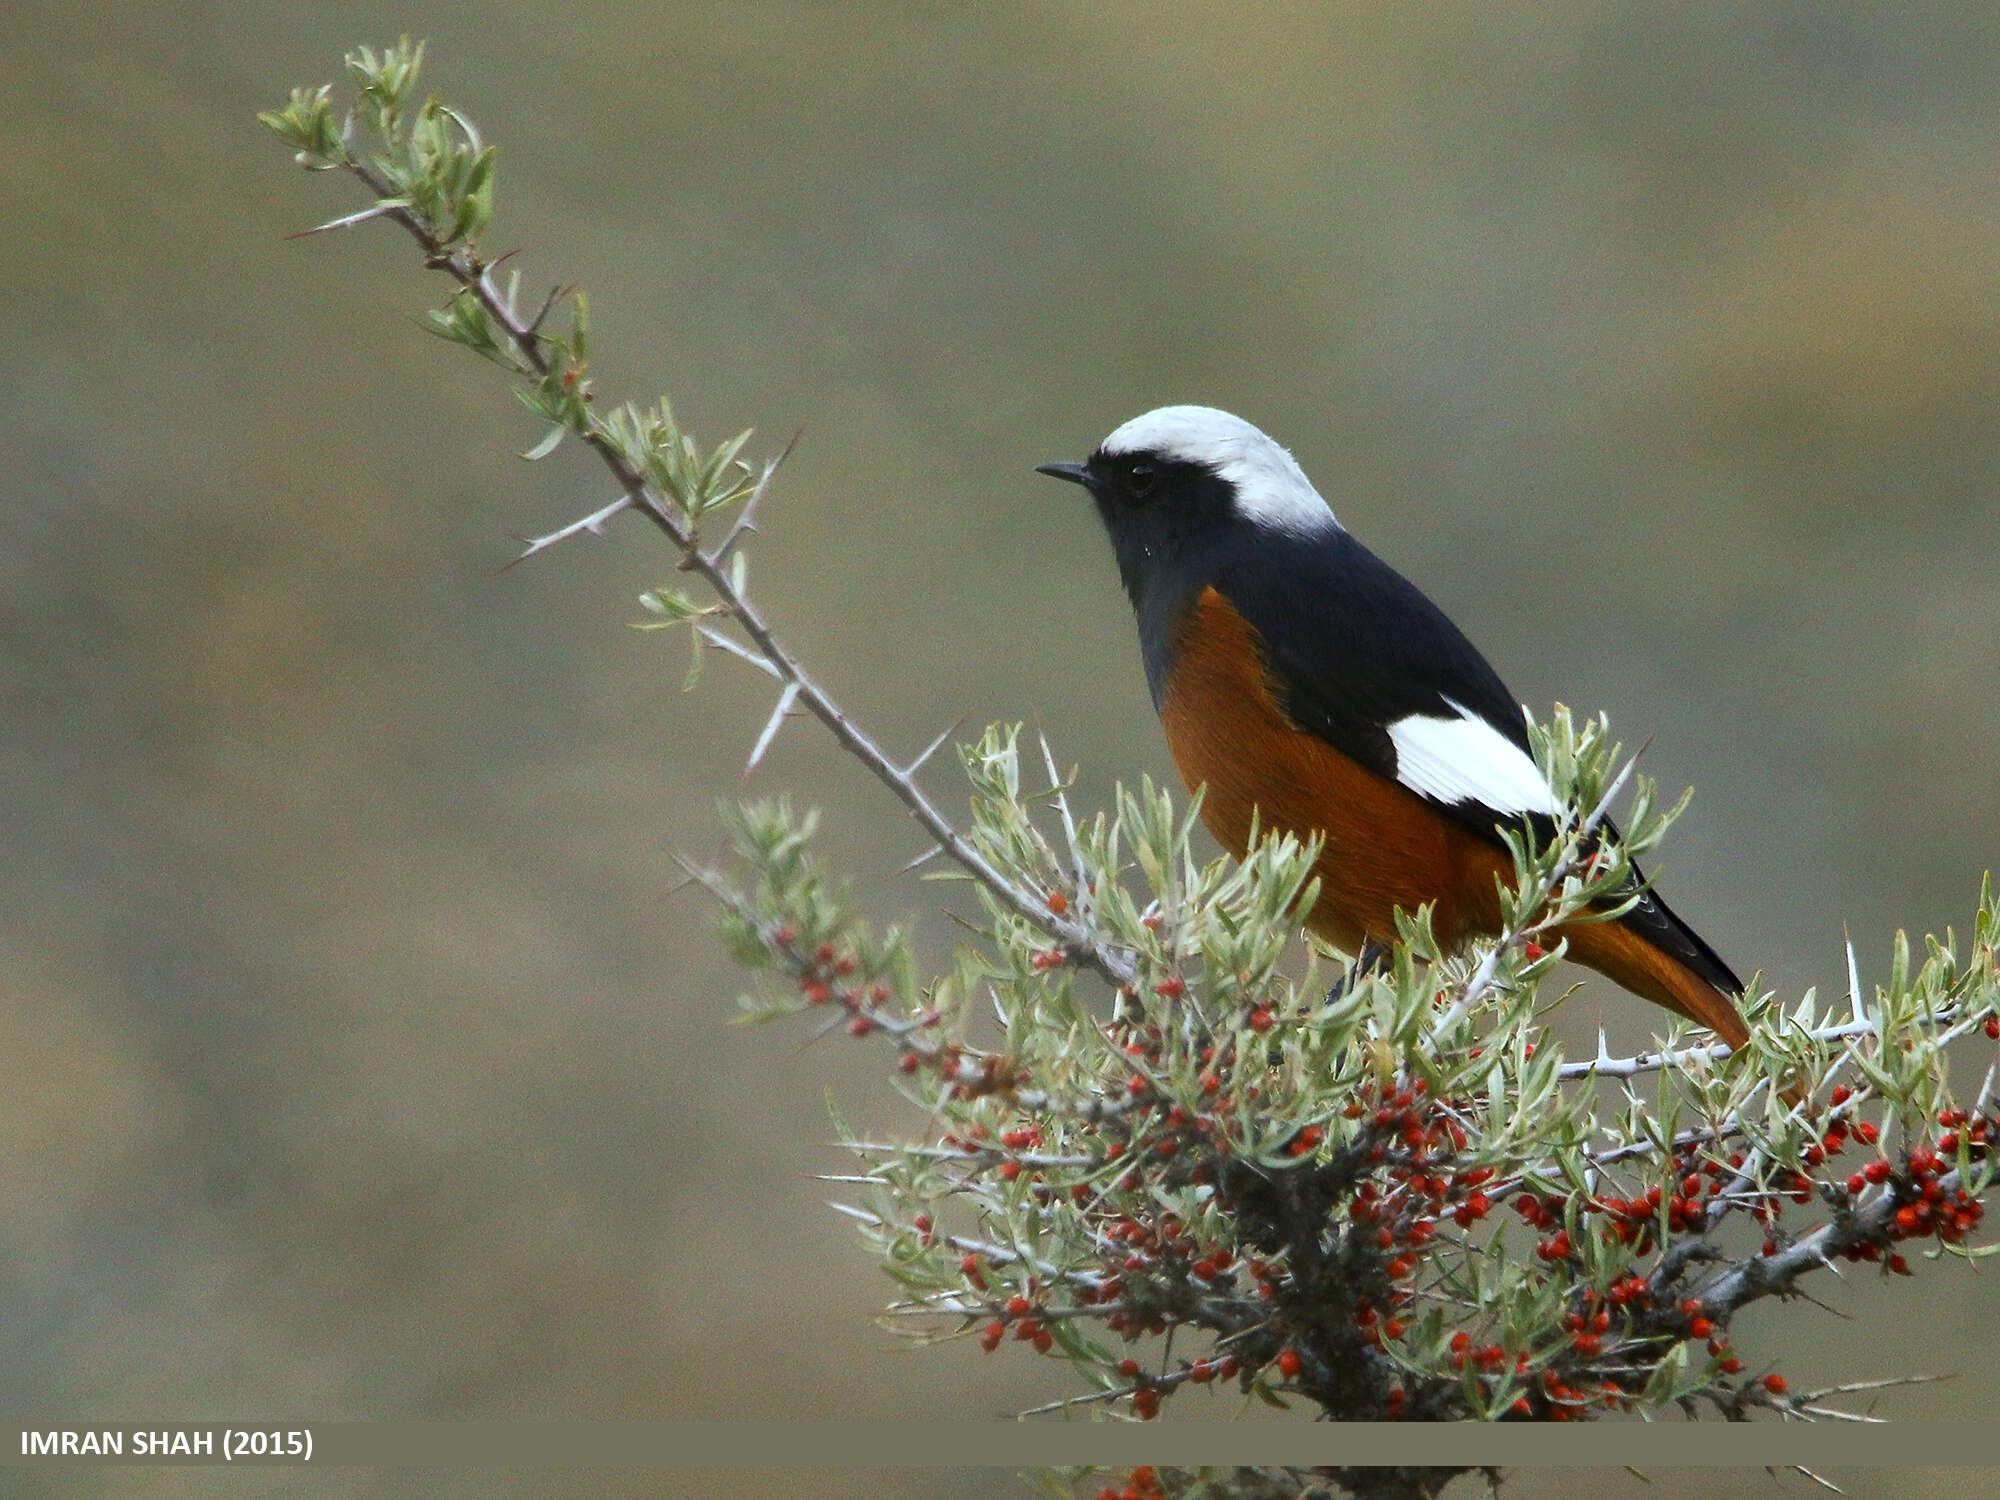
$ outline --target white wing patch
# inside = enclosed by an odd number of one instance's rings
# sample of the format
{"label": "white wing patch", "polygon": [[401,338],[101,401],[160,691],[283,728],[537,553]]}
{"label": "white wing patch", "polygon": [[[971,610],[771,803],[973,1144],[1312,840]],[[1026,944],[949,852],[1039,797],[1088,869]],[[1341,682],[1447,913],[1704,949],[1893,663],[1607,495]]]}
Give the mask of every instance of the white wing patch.
{"label": "white wing patch", "polygon": [[1397,756],[1397,780],[1415,792],[1443,803],[1475,802],[1502,814],[1538,812],[1553,815],[1558,812],[1553,793],[1533,760],[1493,726],[1452,699],[1446,699],[1456,717],[1411,715],[1386,726]]}

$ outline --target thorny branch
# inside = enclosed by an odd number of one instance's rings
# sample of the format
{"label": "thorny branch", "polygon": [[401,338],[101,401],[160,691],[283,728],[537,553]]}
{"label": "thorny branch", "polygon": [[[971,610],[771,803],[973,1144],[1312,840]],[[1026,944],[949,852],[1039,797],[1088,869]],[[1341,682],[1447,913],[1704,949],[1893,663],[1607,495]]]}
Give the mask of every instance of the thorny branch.
{"label": "thorny branch", "polygon": [[[699,540],[593,418],[578,435],[602,460],[618,486],[620,498],[586,517],[527,545],[521,559],[583,530],[596,531],[621,509],[634,509],[662,533],[681,556],[680,567],[699,576],[753,644],[759,656],[785,686],[784,710],[794,701],[814,717],[900,801],[940,848],[1005,908],[1045,932],[1068,953],[1116,987],[1128,986],[1135,976],[1131,961],[1087,926],[1052,913],[1040,895],[1017,884],[993,866],[931,801],[910,770],[900,767],[845,711],[778,639],[766,617],[738,587],[727,566],[730,551],[749,524],[749,512],[785,454],[766,465],[757,490],[735,528],[713,550],[704,550]],[[552,367],[539,326],[548,308],[527,321],[493,282],[490,265],[469,248],[448,246],[413,210],[395,202],[393,188],[365,164],[351,158],[341,164],[377,196],[376,206],[335,222],[339,228],[381,217],[401,225],[423,248],[427,268],[441,271],[475,299],[535,376],[548,376]]]}
{"label": "thorny branch", "polygon": [[[1636,1053],[1628,1057],[1612,1057],[1606,1049],[1601,1031],[1597,1056],[1592,1060],[1563,1063],[1557,1075],[1565,1081],[1593,1078],[1627,1079],[1645,1074],[1686,1066],[1700,1060],[1718,1062],[1730,1056],[1732,1049],[1724,1042]],[[1805,1035],[1815,1042],[1839,1042],[1871,1034],[1876,1028],[1875,1021],[1863,1019],[1811,1030]],[[1933,1014],[1932,1023],[1948,1027],[1959,1018],[1957,1007],[1948,1007]]]}
{"label": "thorny branch", "polygon": [[[1626,857],[1651,849],[1668,822],[1641,777],[1625,839],[1600,847],[1595,835],[1627,780],[1601,720],[1581,733],[1559,705],[1545,763],[1569,810],[1548,847],[1520,846],[1497,940],[1465,958],[1441,952],[1419,913],[1385,966],[1363,965],[1326,996],[1283,975],[1279,958],[1318,851],[1292,840],[1261,846],[1233,868],[1199,864],[1188,842],[1193,814],[1151,788],[1079,827],[1045,739],[1046,791],[1024,792],[1012,736],[998,729],[966,757],[975,797],[963,832],[926,796],[916,777],[953,729],[900,766],[808,675],[747,596],[736,552],[791,445],[755,473],[727,442],[706,465],[670,418],[591,410],[582,298],[571,341],[541,332],[562,287],[527,319],[474,246],[490,215],[490,148],[435,98],[407,137],[397,125],[422,50],[405,45],[387,58],[351,57],[366,123],[412,160],[356,158],[320,90],[267,120],[314,166],[347,169],[378,201],[323,228],[396,221],[457,286],[438,329],[537,385],[520,394],[554,424],[531,458],[573,433],[595,450],[619,488],[613,502],[524,545],[515,563],[636,509],[718,601],[698,606],[667,589],[645,602],[771,678],[776,701],[748,757],[754,768],[790,715],[808,712],[893,792],[933,842],[975,882],[996,921],[955,973],[924,987],[898,930],[877,941],[803,852],[812,827],[782,804],[737,810],[738,845],[755,886],[689,869],[722,903],[727,940],[780,991],[749,1018],[822,1009],[820,1031],[889,1038],[909,1097],[941,1128],[934,1145],[848,1139],[867,1169],[830,1178],[858,1190],[866,1206],[834,1205],[860,1224],[905,1292],[888,1314],[925,1338],[970,1335],[990,1354],[1005,1338],[1069,1360],[1095,1389],[1046,1409],[1094,1401],[1148,1419],[1179,1389],[1233,1383],[1272,1402],[1303,1396],[1329,1417],[1559,1420],[1705,1399],[1733,1418],[1759,1405],[1795,1416],[1847,1415],[1817,1404],[1843,1387],[1792,1396],[1776,1372],[1746,1377],[1725,1330],[1734,1311],[1763,1297],[1804,1296],[1802,1277],[1845,1258],[1908,1274],[1898,1242],[1935,1240],[1938,1254],[1970,1255],[2000,1131],[1989,1080],[1969,1112],[1945,1088],[1941,1049],[1976,1028],[2000,1042],[1993,985],[2000,906],[1983,890],[1969,965],[1948,937],[1914,977],[1901,937],[1893,978],[1870,1005],[1849,947],[1852,1020],[1772,1009],[1744,1058],[1697,1044],[1567,1063],[1540,1042],[1535,989],[1561,953],[1549,936],[1580,912],[1611,917],[1636,895]],[[1453,1470],[1273,1470],[1284,1494],[1433,1495]],[[1109,1022],[1074,995],[1065,969],[1080,964],[1121,991]],[[1739,1206],[1765,1229],[1761,1253],[1725,1253],[1714,1231]],[[1541,1240],[1523,1255],[1482,1222],[1506,1199]],[[965,1039],[974,1000],[992,1002],[1007,1051],[980,1050]],[[1589,1079],[1624,1082],[1623,1119],[1596,1114]],[[719,544],[698,536],[702,514],[741,502]],[[1826,1221],[1787,1230],[1783,1204],[1817,1199]],[[1831,1166],[1850,1137],[1872,1150],[1856,1172]],[[1150,886],[1151,903],[1123,879],[1128,852]],[[1657,1116],[1631,1086],[1661,1074]],[[675,443],[700,472],[673,466]]]}
{"label": "thorny branch", "polygon": [[[1449,1011],[1438,1021],[1437,1033],[1448,1033],[1459,1019],[1471,1011],[1497,980],[1501,957],[1506,950],[1557,924],[1568,912],[1549,911],[1554,895],[1574,869],[1595,857],[1587,841],[1608,815],[1610,808],[1636,768],[1637,756],[1627,761],[1582,823],[1574,851],[1547,868],[1522,894],[1521,914],[1504,928],[1482,958]],[[1567,831],[1567,812],[1564,825],[1558,828],[1558,838]]]}

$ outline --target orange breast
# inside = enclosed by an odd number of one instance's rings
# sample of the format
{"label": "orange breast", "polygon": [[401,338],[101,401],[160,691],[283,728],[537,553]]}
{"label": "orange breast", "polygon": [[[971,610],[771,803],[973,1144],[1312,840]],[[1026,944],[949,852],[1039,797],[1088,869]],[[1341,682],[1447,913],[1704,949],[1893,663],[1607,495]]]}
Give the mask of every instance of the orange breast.
{"label": "orange breast", "polygon": [[1434,930],[1448,943],[1499,924],[1493,878],[1512,867],[1504,853],[1444,818],[1401,785],[1362,767],[1321,739],[1290,724],[1274,696],[1254,630],[1223,595],[1206,587],[1178,628],[1159,713],[1177,769],[1189,789],[1207,785],[1202,818],[1220,843],[1239,856],[1248,846],[1254,816],[1262,827],[1322,836],[1325,842],[1317,867],[1322,894],[1305,924],[1325,939],[1353,952],[1364,940],[1393,941],[1393,911],[1435,902]]}
{"label": "orange breast", "polygon": [[[1395,939],[1394,911],[1434,903],[1433,929],[1446,945],[1499,928],[1495,876],[1512,877],[1512,861],[1504,852],[1449,820],[1395,781],[1373,773],[1287,720],[1274,695],[1255,632],[1223,595],[1207,587],[1180,624],[1159,712],[1177,768],[1190,790],[1207,785],[1202,818],[1219,841],[1239,856],[1248,848],[1252,824],[1325,839],[1317,866],[1322,893],[1303,923],[1321,937],[1353,953],[1369,940],[1387,944]],[[1747,1027],[1729,999],[1619,921],[1571,924],[1561,929],[1574,959],[1605,974],[1634,993],[1709,1027],[1735,1047],[1747,1038]]]}

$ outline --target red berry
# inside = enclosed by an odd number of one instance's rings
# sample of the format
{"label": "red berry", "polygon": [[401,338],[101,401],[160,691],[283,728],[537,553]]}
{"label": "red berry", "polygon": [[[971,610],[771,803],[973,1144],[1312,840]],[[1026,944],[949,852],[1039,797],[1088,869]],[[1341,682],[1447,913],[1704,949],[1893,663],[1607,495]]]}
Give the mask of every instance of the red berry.
{"label": "red berry", "polygon": [[1772,1373],[1763,1377],[1763,1385],[1771,1394],[1780,1396],[1784,1395],[1787,1389],[1787,1382],[1780,1374]]}
{"label": "red berry", "polygon": [[1144,1420],[1151,1420],[1157,1416],[1159,1404],[1159,1393],[1154,1389],[1149,1387],[1137,1391],[1133,1394],[1132,1402],[1135,1412]]}
{"label": "red berry", "polygon": [[1295,1378],[1302,1368],[1302,1358],[1295,1349],[1286,1348],[1277,1356],[1277,1363],[1280,1371],[1286,1378]]}
{"label": "red berry", "polygon": [[1052,913],[1059,916],[1064,915],[1068,909],[1068,898],[1062,891],[1051,891],[1047,897],[1046,902],[1048,910]]}

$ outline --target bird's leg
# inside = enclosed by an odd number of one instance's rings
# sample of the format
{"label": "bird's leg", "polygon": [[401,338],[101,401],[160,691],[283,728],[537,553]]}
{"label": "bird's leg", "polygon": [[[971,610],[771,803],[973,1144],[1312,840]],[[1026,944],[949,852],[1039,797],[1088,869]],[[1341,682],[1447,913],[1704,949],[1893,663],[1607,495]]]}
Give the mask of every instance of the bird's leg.
{"label": "bird's leg", "polygon": [[[1387,967],[1391,951],[1388,945],[1365,939],[1345,974],[1329,988],[1325,1002],[1330,1005],[1345,997],[1363,978]],[[1270,1049],[1269,1062],[1275,1067],[1282,1061],[1282,1048],[1274,1043]]]}
{"label": "bird's leg", "polygon": [[1329,989],[1326,999],[1329,1004],[1344,998],[1364,977],[1387,968],[1390,953],[1388,945],[1366,939],[1344,976]]}

